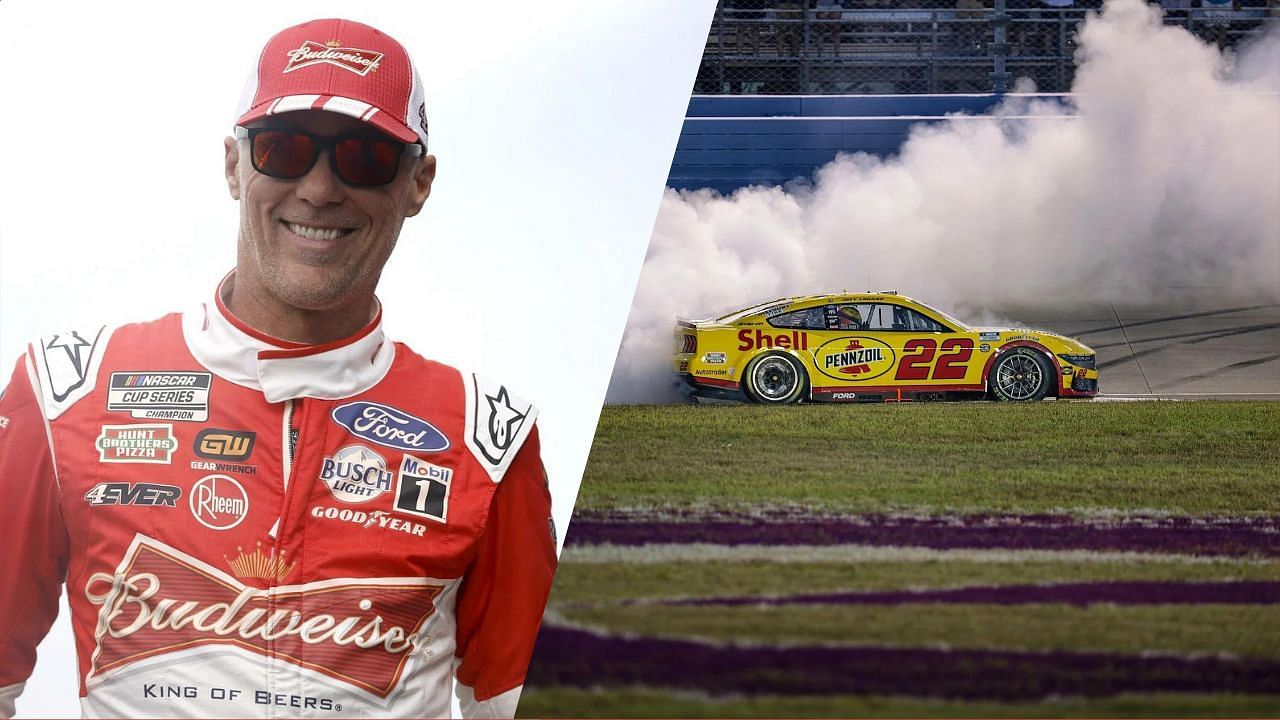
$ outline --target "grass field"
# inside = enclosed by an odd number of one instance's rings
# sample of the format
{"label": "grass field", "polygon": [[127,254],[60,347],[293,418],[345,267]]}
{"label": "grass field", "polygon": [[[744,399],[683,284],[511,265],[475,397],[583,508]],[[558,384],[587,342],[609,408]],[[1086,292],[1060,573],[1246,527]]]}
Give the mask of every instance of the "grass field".
{"label": "grass field", "polygon": [[746,406],[613,406],[604,408],[576,506],[585,510],[649,507],[731,507],[786,504],[852,512],[912,511],[1008,512],[1150,510],[1182,514],[1280,514],[1280,493],[1273,482],[1280,460],[1280,402],[1222,402],[1096,403],[1046,402],[1034,404],[956,403],[947,404],[815,405],[781,408]]}
{"label": "grass field", "polygon": [[1169,403],[1045,403],[1022,405],[978,403],[764,408],[741,406],[607,407],[602,417],[520,709],[523,717],[908,716],[1276,716],[1280,705],[1280,404],[1221,402]]}

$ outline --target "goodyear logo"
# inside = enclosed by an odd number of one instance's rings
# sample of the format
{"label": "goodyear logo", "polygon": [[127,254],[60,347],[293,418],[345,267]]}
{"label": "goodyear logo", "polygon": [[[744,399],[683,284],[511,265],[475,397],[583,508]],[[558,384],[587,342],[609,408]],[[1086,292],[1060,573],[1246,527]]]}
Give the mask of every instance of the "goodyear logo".
{"label": "goodyear logo", "polygon": [[247,460],[252,453],[257,434],[252,432],[217,429],[210,428],[200,431],[195,440],[194,452],[200,457],[213,460],[240,461]]}
{"label": "goodyear logo", "polygon": [[891,347],[877,339],[866,337],[840,337],[823,344],[815,353],[815,364],[824,375],[841,381],[862,381],[879,377],[894,366],[895,355]]}

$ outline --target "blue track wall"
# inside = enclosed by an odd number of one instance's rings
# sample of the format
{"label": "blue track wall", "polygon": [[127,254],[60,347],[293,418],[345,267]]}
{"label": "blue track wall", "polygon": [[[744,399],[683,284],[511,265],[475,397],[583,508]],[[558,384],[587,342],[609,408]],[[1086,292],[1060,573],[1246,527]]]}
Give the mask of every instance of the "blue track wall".
{"label": "blue track wall", "polygon": [[862,151],[884,156],[898,151],[912,124],[938,120],[950,113],[982,114],[998,102],[996,95],[901,95],[893,96],[694,96],[690,103],[667,184],[678,189],[713,188],[725,193],[750,184],[780,184],[808,175],[836,157],[837,153]]}

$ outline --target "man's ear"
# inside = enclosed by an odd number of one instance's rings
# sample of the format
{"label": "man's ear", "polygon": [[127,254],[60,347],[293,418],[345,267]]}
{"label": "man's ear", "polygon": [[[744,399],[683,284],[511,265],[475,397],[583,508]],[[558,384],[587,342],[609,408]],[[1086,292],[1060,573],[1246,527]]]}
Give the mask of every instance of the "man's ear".
{"label": "man's ear", "polygon": [[236,138],[228,136],[224,140],[224,172],[231,197],[236,200],[240,200],[240,182],[238,174],[239,152],[239,146]]}
{"label": "man's ear", "polygon": [[437,165],[435,156],[429,154],[422,157],[415,167],[410,190],[411,196],[409,206],[405,217],[413,217],[419,213],[430,194],[432,185],[436,174]]}

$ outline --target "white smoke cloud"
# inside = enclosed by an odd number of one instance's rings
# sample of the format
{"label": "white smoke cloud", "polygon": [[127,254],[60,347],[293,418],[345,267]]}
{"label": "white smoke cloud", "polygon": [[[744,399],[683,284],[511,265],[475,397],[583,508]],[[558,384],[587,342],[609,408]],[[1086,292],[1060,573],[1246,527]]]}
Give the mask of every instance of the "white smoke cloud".
{"label": "white smoke cloud", "polygon": [[[1222,53],[1179,28],[1163,26],[1158,9],[1139,0],[1109,0],[1100,15],[1091,14],[1081,32],[1071,105],[1012,97],[984,118],[963,117],[914,129],[898,155],[884,160],[862,153],[841,156],[817,172],[813,182],[781,188],[750,187],[725,197],[711,190],[665,193],[606,402],[664,402],[678,399],[671,382],[672,325],[677,316],[699,318],[789,294],[894,289],[971,318],[1008,304],[1089,301],[1151,303],[1191,288],[1213,288],[1225,297],[1280,296],[1280,36],[1275,32],[1235,52]],[[1018,120],[1028,114],[1058,116],[1051,119]]]}

